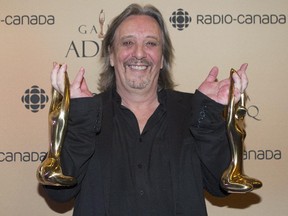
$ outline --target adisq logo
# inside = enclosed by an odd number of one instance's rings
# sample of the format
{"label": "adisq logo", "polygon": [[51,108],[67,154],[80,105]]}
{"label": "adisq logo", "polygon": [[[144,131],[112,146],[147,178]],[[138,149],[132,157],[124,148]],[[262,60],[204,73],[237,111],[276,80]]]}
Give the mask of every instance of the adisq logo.
{"label": "adisq logo", "polygon": [[46,94],[45,91],[38,86],[37,85],[33,85],[32,87],[26,90],[24,94],[21,98],[21,100],[25,107],[34,113],[38,112],[39,110],[44,109],[47,102],[48,102],[49,98]]}
{"label": "adisq logo", "polygon": [[[71,41],[65,56],[66,58],[71,56],[71,55],[78,58],[91,58],[97,56],[100,50],[101,44],[95,40],[95,36],[96,34],[101,41],[102,41],[104,37],[105,33],[105,14],[103,9],[102,9],[99,14],[99,25],[93,25],[95,24],[89,25],[83,24],[79,25],[77,30],[80,34],[85,36],[84,40],[77,41],[73,40]],[[91,40],[87,39],[87,35],[92,35]]]}

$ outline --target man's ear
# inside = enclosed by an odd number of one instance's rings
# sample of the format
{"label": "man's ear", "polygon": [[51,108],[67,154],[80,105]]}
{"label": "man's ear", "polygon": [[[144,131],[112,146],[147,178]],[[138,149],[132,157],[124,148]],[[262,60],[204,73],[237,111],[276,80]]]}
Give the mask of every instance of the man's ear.
{"label": "man's ear", "polygon": [[164,56],[162,54],[161,61],[161,65],[160,69],[164,68],[163,67],[164,61]]}
{"label": "man's ear", "polygon": [[110,45],[108,48],[109,56],[110,64],[113,68],[114,66],[114,61],[113,54],[111,50],[111,49]]}

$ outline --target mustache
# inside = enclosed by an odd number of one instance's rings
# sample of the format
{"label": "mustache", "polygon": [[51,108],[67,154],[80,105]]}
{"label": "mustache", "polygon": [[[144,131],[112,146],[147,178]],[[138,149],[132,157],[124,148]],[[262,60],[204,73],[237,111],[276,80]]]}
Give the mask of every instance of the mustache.
{"label": "mustache", "polygon": [[148,60],[143,58],[144,59],[131,58],[129,59],[128,60],[124,62],[124,66],[135,65],[140,65],[149,66],[153,64]]}

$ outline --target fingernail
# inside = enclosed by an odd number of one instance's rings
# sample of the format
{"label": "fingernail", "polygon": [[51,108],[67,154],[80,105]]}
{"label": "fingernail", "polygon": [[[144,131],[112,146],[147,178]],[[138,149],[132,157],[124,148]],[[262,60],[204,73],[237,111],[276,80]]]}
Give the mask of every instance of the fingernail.
{"label": "fingernail", "polygon": [[67,64],[65,63],[61,64],[58,66],[62,69],[65,69],[66,71],[67,67]]}
{"label": "fingernail", "polygon": [[248,66],[248,63],[246,63],[244,64],[245,68],[246,70]]}

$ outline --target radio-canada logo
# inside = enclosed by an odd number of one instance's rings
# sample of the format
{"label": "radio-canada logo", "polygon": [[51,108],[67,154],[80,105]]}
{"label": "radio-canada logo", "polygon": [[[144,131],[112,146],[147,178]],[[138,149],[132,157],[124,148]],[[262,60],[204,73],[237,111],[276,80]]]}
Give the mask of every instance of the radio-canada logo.
{"label": "radio-canada logo", "polygon": [[26,108],[35,113],[42,109],[44,109],[46,105],[49,100],[49,98],[46,94],[45,91],[38,86],[37,85],[33,85],[32,87],[26,90],[24,94],[21,98],[22,102]]}
{"label": "radio-canada logo", "polygon": [[188,27],[192,20],[192,19],[188,12],[183,10],[184,9],[178,9],[178,10],[173,12],[171,18],[170,16],[169,20],[173,27],[181,31]]}

